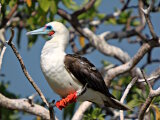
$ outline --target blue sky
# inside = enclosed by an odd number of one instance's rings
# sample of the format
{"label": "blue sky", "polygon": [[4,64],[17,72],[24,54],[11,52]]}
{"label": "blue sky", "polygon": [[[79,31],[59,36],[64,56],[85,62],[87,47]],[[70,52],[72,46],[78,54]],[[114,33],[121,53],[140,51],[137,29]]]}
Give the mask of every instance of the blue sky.
{"label": "blue sky", "polygon": [[[29,50],[27,50],[27,36],[25,35],[27,31],[23,29],[21,39],[21,43],[19,51],[30,74],[36,83],[40,88],[46,97],[50,99],[51,101],[52,99],[59,100],[59,96],[54,93],[49,86],[46,81],[41,71],[40,66],[40,56],[41,50],[44,44],[45,44],[45,39],[40,36],[37,41],[35,45]],[[21,95],[21,97],[25,97],[29,96],[34,93],[35,93],[35,91],[31,85],[25,77],[22,71],[17,59],[13,53],[13,52],[9,46],[8,45],[4,56],[2,67],[2,72],[6,75],[3,79],[1,76],[0,80],[10,81],[10,83],[9,90],[15,93],[16,94]],[[115,64],[119,64],[120,63],[116,60],[112,58],[103,55],[97,51],[96,51],[91,54],[84,56],[86,57],[98,68],[102,67],[101,60],[106,60]],[[127,52],[131,55],[131,57],[136,53],[139,48],[139,45],[135,44],[128,44],[126,39],[125,41],[125,38],[122,42],[118,42],[118,40],[109,40],[110,44],[118,46]],[[121,4],[120,4],[119,0],[103,0],[99,8],[100,11],[107,14],[112,13],[115,7],[121,8]],[[98,33],[104,32],[109,30],[110,31],[116,31],[121,30],[121,26],[117,27],[118,26],[106,25],[101,25],[97,32]],[[152,14],[152,20],[155,30],[155,32],[159,35],[160,28],[159,26],[160,14]],[[160,48],[155,48],[153,54],[154,58],[159,58],[160,60],[160,53],[159,55]],[[147,68],[147,72],[149,73],[160,65],[159,64],[155,64],[148,67]],[[62,112],[57,109],[55,109],[57,117],[61,119],[61,114]],[[10,35],[10,31],[7,31],[6,34],[7,39],[8,39]],[[71,53],[71,49],[68,45],[67,52],[67,53]],[[24,119],[22,120],[26,120],[30,118],[30,116],[26,116],[22,118]],[[144,57],[138,66],[139,66],[145,61],[145,57]],[[160,87],[160,82],[157,82],[156,86],[153,87],[157,88],[159,85]],[[147,28],[146,26],[144,33],[149,33]],[[16,33],[13,42],[16,43]],[[39,98],[39,96],[36,97]]]}

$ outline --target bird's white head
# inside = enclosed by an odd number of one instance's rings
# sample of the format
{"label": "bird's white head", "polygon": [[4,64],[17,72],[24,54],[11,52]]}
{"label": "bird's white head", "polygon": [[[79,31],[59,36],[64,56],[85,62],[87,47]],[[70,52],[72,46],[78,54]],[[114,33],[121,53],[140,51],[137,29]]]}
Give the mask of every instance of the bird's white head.
{"label": "bird's white head", "polygon": [[66,46],[69,41],[69,32],[67,28],[61,23],[56,21],[48,23],[45,25],[45,26],[36,30],[31,31],[26,33],[26,35],[41,35],[39,34],[47,35],[53,37],[47,42],[54,43],[58,43],[58,45]]}

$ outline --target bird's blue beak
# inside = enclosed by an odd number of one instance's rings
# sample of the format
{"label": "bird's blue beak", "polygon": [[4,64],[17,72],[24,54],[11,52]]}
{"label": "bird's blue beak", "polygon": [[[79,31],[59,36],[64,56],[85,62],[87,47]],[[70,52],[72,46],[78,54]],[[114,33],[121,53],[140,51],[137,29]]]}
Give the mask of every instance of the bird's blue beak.
{"label": "bird's blue beak", "polygon": [[40,28],[36,30],[31,31],[26,33],[26,35],[35,35],[44,34],[45,35],[49,33],[48,29],[47,31],[45,27],[41,27],[43,28]]}

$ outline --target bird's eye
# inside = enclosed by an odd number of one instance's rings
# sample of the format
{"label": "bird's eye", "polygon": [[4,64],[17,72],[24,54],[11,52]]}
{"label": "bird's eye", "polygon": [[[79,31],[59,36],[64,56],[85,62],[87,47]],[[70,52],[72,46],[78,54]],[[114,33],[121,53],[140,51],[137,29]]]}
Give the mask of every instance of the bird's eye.
{"label": "bird's eye", "polygon": [[47,26],[47,28],[45,29],[51,30],[52,28],[52,26]]}

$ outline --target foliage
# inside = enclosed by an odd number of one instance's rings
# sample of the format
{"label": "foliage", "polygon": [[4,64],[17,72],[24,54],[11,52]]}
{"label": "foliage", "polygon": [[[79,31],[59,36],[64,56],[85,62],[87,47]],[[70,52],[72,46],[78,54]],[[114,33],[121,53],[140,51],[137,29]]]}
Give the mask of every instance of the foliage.
{"label": "foliage", "polygon": [[[83,7],[89,0],[78,1],[70,0],[35,0],[37,1],[31,0],[1,0],[2,7],[0,17],[0,28],[4,27],[4,23],[7,21],[7,17],[14,7],[18,4],[17,12],[15,16],[21,18],[17,22],[16,20],[11,23],[8,27],[13,26],[17,28],[17,44],[20,48],[22,30],[25,29],[28,31],[44,26],[45,24],[54,20],[63,22],[68,26],[68,22],[64,19],[57,16],[57,12],[59,7],[64,8],[67,12],[72,13],[77,10]],[[90,9],[78,16],[78,20],[85,21],[99,20],[102,21],[104,20],[105,25],[122,26],[122,31],[126,30],[129,27],[135,27],[140,25],[140,21],[136,17],[132,19],[131,18],[134,14],[133,9],[127,9],[120,13],[119,17],[112,17],[108,19],[103,19],[106,17],[106,13],[100,12],[99,9],[102,0],[96,0],[94,6]],[[144,103],[149,93],[149,89],[146,85],[143,90],[136,84],[135,84],[130,91],[125,102],[129,106],[134,109],[136,109]],[[125,89],[131,80],[131,75],[126,74],[113,79],[111,85],[111,93],[118,99],[120,99]],[[84,120],[104,120],[106,116],[105,117],[104,111],[100,108],[93,106],[85,113]],[[160,107],[159,109],[160,103],[160,96],[157,96],[152,102],[149,108],[149,112],[151,113],[151,119],[156,119],[156,120],[160,119]],[[0,119],[21,119],[18,115],[17,111],[13,111],[5,109],[0,108]],[[10,98],[17,98],[18,96],[11,92],[10,93],[7,89],[10,83],[1,81],[0,84],[0,93]],[[63,119],[71,119],[72,116],[75,110],[76,104],[73,104],[65,108],[63,115]],[[28,48],[30,48],[35,44],[37,40],[37,36],[28,37]],[[79,42],[82,48],[86,45],[85,38],[78,33]],[[88,27],[94,32],[96,33],[97,26],[85,25]],[[111,64],[110,62],[103,60],[102,61],[103,66],[106,67]],[[117,12],[119,9],[115,8],[114,12]],[[149,0],[145,3],[148,4]],[[41,118],[36,118],[39,119]]]}
{"label": "foliage", "polygon": [[91,107],[90,109],[86,111],[84,116],[83,120],[104,120],[105,118],[105,114],[103,113],[101,108],[97,107]]}

